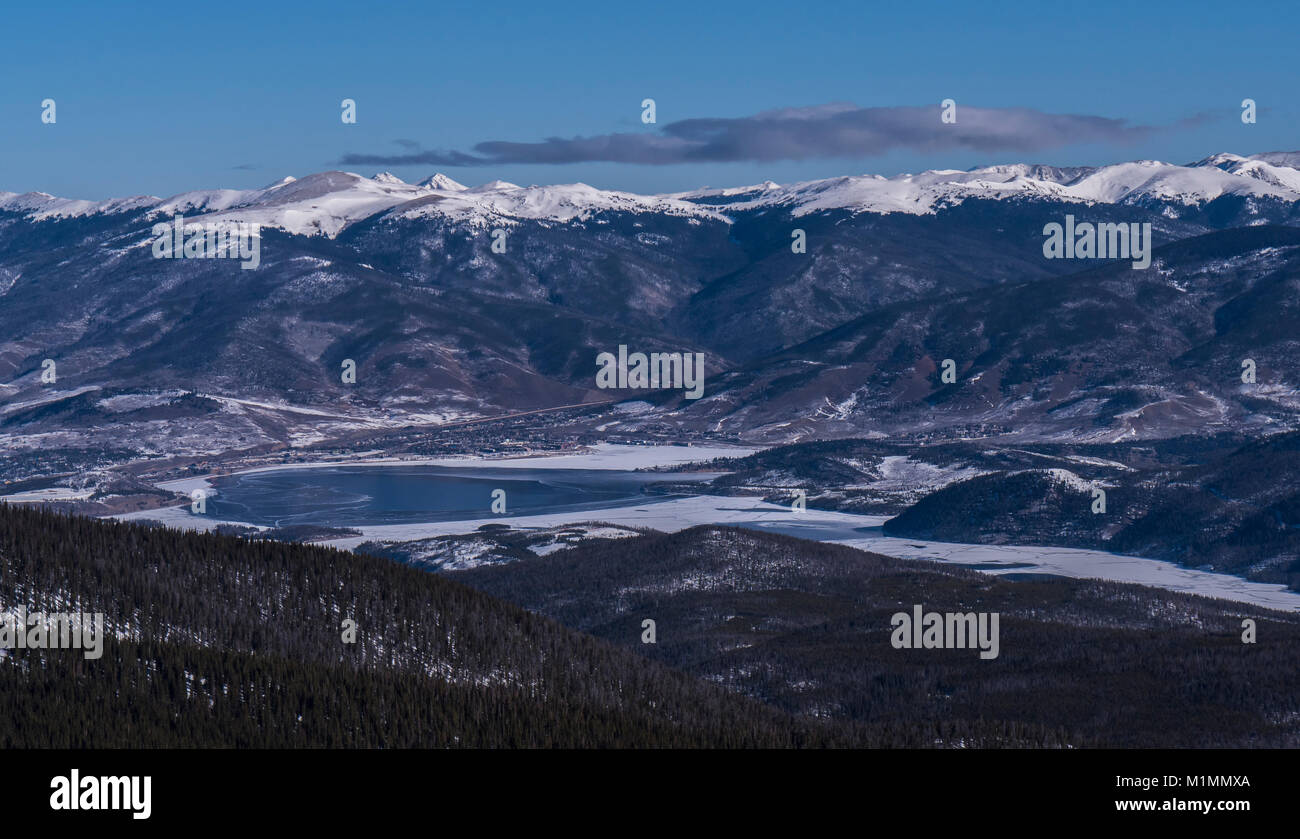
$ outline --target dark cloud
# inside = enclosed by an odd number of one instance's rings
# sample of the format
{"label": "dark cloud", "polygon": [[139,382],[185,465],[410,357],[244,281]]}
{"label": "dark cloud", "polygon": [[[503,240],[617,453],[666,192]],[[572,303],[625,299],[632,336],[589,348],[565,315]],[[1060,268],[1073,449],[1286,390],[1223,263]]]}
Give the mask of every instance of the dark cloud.
{"label": "dark cloud", "polygon": [[464,166],[606,162],[659,165],[699,162],[763,162],[820,158],[848,158],[878,156],[899,148],[920,153],[963,149],[985,152],[1028,152],[1079,143],[1120,143],[1140,140],[1158,128],[1132,125],[1123,120],[1087,115],[1051,114],[1025,108],[982,108],[958,105],[956,123],[941,123],[939,106],[861,108],[848,102],[771,111],[747,117],[686,119],[643,131],[570,138],[549,138],[539,142],[485,141],[474,146],[473,152],[414,150],[398,155],[347,153],[340,162],[345,165],[413,165]]}

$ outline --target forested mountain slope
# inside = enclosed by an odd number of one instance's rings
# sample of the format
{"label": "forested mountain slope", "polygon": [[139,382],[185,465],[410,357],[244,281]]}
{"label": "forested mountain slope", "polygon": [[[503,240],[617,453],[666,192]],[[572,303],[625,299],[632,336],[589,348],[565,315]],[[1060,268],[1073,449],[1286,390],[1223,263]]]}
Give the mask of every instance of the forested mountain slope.
{"label": "forested mountain slope", "polygon": [[[981,731],[1053,732],[1042,743],[1123,747],[1300,746],[1300,616],[1137,586],[1058,578],[1013,581],[935,563],[898,560],[845,547],[732,528],[698,527],[676,533],[587,544],[541,558],[453,573],[452,577],[741,693],[804,717],[851,721],[888,731],[928,725],[950,746],[963,738],[937,732],[970,732],[965,745],[991,745]],[[982,659],[974,649],[896,649],[891,646],[891,615],[917,605],[938,613],[998,612],[1001,646],[996,659]],[[657,644],[640,643],[641,621],[656,620]],[[1257,642],[1242,643],[1242,620],[1256,620]]]}
{"label": "forested mountain slope", "polygon": [[[381,559],[298,545],[194,534],[76,518],[0,504],[0,611],[104,612],[111,637],[99,659],[86,659],[80,649],[13,649],[0,656],[0,747],[645,747],[770,747],[882,744],[852,728],[799,721],[444,578]],[[356,644],[343,643],[342,620],[356,620]]]}

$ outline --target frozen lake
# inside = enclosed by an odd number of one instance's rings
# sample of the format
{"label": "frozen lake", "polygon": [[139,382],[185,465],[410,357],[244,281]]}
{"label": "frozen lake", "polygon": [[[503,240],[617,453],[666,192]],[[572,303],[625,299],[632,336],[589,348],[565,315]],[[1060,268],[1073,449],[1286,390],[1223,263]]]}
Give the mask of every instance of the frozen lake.
{"label": "frozen lake", "polygon": [[[217,478],[210,484],[214,493],[206,502],[208,516],[270,527],[307,524],[354,527],[422,522],[462,521],[492,514],[494,498],[500,498],[508,515],[578,514],[590,517],[607,508],[668,500],[644,495],[645,485],[666,479],[662,475],[603,469],[460,468],[435,466],[382,466],[261,471]],[[702,480],[716,475],[699,474],[692,478]]]}
{"label": "frozen lake", "polygon": [[[891,556],[961,564],[990,574],[1045,574],[1140,584],[1287,611],[1300,611],[1300,594],[1283,587],[1185,567],[1163,561],[1096,551],[1057,547],[962,544],[885,537],[879,528],[887,517],[810,510],[802,513],[754,499],[713,496],[648,496],[641,493],[646,484],[665,479],[708,478],[712,474],[670,475],[630,472],[629,467],[686,462],[740,451],[684,449],[680,447],[600,447],[592,453],[508,460],[444,459],[420,464],[270,468],[214,479],[217,495],[208,502],[208,516],[192,516],[185,507],[132,513],[121,518],[155,519],[182,528],[209,529],[223,520],[270,526],[309,523],[355,527],[365,535],[328,542],[348,550],[370,539],[402,541],[470,532],[485,524],[543,528],[594,520],[671,532],[702,524],[724,524],[843,544]],[[496,488],[506,489],[507,515],[491,514],[491,491]],[[166,485],[181,492],[209,485],[201,478]]]}

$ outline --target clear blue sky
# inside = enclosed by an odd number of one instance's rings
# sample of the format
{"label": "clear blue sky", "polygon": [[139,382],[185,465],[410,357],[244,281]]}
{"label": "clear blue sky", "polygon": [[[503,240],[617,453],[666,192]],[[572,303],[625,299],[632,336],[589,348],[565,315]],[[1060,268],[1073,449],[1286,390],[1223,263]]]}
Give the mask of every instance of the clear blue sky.
{"label": "clear blue sky", "polygon": [[[247,188],[331,168],[351,168],[369,176],[383,167],[410,181],[440,170],[470,185],[497,178],[525,184],[583,181],[601,187],[653,192],[874,172],[883,174],[1018,161],[1084,165],[1145,157],[1184,163],[1218,151],[1300,150],[1300,14],[1296,3],[1109,2],[831,3],[751,2],[561,3],[387,3],[376,2],[152,3],[56,2],[6,3],[0,46],[0,190],[91,198],[215,187]],[[640,122],[640,102],[654,97],[660,125],[687,118],[743,117],[772,109],[847,101],[865,107],[932,106],[949,97],[967,105],[1108,117],[1139,125],[1170,126],[1199,114],[1209,117],[1196,125],[1155,132],[1137,142],[1070,145],[1037,152],[899,149],[885,154],[792,161],[644,165],[624,163],[510,164],[457,168],[442,166],[339,166],[344,153],[401,154],[404,139],[426,148],[471,151],[477,143],[654,131]],[[1258,124],[1242,125],[1239,102],[1249,96],[1260,104]],[[347,96],[358,101],[358,124],[341,123],[339,101]],[[40,123],[40,102],[57,100],[57,124]]]}

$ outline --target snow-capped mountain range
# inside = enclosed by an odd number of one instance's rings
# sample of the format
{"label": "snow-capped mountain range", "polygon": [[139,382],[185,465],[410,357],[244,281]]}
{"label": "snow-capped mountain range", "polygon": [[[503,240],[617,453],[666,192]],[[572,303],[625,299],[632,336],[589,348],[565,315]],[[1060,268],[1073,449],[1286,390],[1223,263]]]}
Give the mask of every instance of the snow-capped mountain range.
{"label": "snow-capped mountain range", "polygon": [[1195,206],[1228,195],[1294,202],[1300,198],[1300,153],[1273,153],[1246,158],[1225,152],[1185,166],[1145,160],[1098,167],[1058,167],[1024,164],[1001,165],[970,170],[935,170],[886,178],[878,175],[849,176],[782,186],[770,182],[754,187],[681,193],[672,197],[695,201],[710,201],[735,212],[772,206],[788,208],[795,216],[826,210],[844,209],[857,212],[929,214],[972,198],[998,199],[1020,197],[1097,204],[1139,203],[1151,200]]}
{"label": "snow-capped mountain range", "polygon": [[1115,205],[1160,203],[1193,207],[1230,195],[1249,201],[1300,202],[1300,152],[1274,152],[1245,157],[1223,152],[1185,166],[1146,160],[1095,167],[1059,167],[1025,164],[1000,165],[969,170],[932,170],[917,174],[848,176],[782,185],[773,182],[727,189],[707,189],[664,195],[643,195],[595,188],[582,183],[525,187],[497,180],[470,189],[440,173],[412,185],[385,171],[371,178],[334,170],[296,179],[289,177],[258,190],[197,190],[165,198],[137,196],[97,201],[60,198],[43,193],[0,193],[0,209],[39,220],[134,212],[163,217],[179,213],[208,220],[252,222],[296,234],[334,237],[351,224],[385,214],[394,218],[439,217],[476,227],[529,220],[563,222],[586,219],[603,212],[644,212],[728,222],[728,214],[773,208],[798,216],[821,212],[932,214],[974,198],[1042,200]]}
{"label": "snow-capped mountain range", "polygon": [[[326,172],[247,191],[217,190],[89,203],[33,194],[0,196],[0,478],[28,478],[51,471],[76,474],[115,463],[342,445],[384,446],[409,434],[413,453],[434,454],[452,438],[483,446],[490,417],[516,417],[528,440],[713,438],[761,445],[864,436],[929,443],[1001,437],[1097,446],[1300,430],[1300,383],[1294,364],[1300,310],[1300,154],[1220,155],[1186,166],[1139,162],[1095,168],[1000,167],[643,196],[577,185],[523,187],[496,181],[471,188],[440,175],[412,184],[393,176]],[[269,225],[257,271],[229,259],[156,259],[147,243],[152,225],[177,212],[188,220],[231,219]],[[1153,249],[1149,271],[1129,263],[1045,259],[1042,229],[1076,208],[1094,222],[1150,222]],[[642,352],[704,352],[707,378],[703,397],[600,388],[593,371],[597,355],[623,344]],[[509,248],[496,250],[486,231],[509,226]],[[806,232],[806,251],[791,248],[792,227]],[[938,374],[952,360],[956,382]],[[339,374],[351,359],[355,382]]]}
{"label": "snow-capped mountain range", "polygon": [[478,227],[527,219],[563,222],[604,211],[651,212],[673,215],[722,218],[718,212],[679,199],[596,189],[585,184],[523,187],[497,179],[471,189],[440,173],[412,185],[387,172],[368,178],[350,172],[328,171],[297,179],[290,177],[256,190],[215,189],[186,192],[164,199],[147,196],[111,199],[99,202],[59,198],[42,193],[0,193],[0,210],[16,211],[38,220],[146,210],[150,216],[167,217],[180,213],[197,220],[250,222],[296,234],[334,237],[351,224],[386,212],[409,219],[425,216],[440,216]]}

